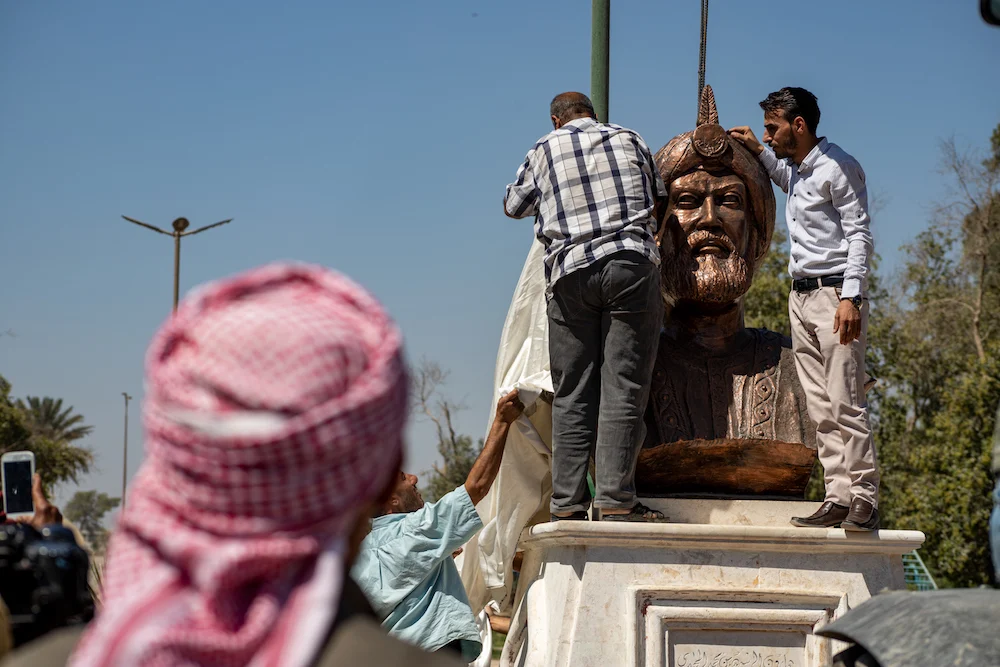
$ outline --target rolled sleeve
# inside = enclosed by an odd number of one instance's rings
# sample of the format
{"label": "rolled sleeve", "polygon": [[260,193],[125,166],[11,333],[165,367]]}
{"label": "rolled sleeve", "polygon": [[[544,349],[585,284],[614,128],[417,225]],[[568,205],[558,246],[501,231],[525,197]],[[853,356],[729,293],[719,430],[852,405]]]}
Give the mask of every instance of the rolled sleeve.
{"label": "rolled sleeve", "polygon": [[505,212],[510,218],[524,218],[538,213],[539,194],[531,164],[532,153],[529,152],[516,174],[515,181],[507,186],[504,201]]}
{"label": "rolled sleeve", "polygon": [[462,485],[439,500],[411,513],[384,515],[373,520],[371,532],[365,539],[350,574],[359,584],[390,634],[428,651],[435,651],[455,640],[462,640],[462,651],[471,659],[481,651],[479,634],[460,575],[452,558],[452,553],[470,539],[483,525],[466,489]]}
{"label": "rolled sleeve", "polygon": [[464,486],[460,486],[435,503],[427,504],[421,509],[405,515],[397,538],[381,546],[378,550],[378,558],[382,571],[383,586],[386,578],[392,579],[392,585],[402,590],[406,590],[423,580],[431,570],[474,536],[483,524]]}
{"label": "rolled sleeve", "polygon": [[412,524],[407,525],[406,532],[424,535],[433,540],[444,540],[446,555],[450,554],[474,536],[483,525],[478,513],[464,485],[460,485],[453,491],[447,494],[435,503],[427,504],[423,509],[408,516],[407,519],[413,518]]}
{"label": "rolled sleeve", "polygon": [[874,248],[873,238],[870,229],[870,218],[868,212],[868,198],[864,172],[857,162],[845,162],[831,183],[831,196],[833,204],[839,214],[844,235],[848,243],[847,267],[844,273],[844,281],[841,292],[843,298],[851,298],[862,294],[869,269],[870,258]]}

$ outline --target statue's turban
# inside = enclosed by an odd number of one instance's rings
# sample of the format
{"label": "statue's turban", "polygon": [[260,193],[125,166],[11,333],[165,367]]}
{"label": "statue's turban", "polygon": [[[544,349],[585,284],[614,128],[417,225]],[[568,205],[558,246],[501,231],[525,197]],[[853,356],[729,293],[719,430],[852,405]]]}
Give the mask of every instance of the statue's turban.
{"label": "statue's turban", "polygon": [[774,228],[776,204],[770,178],[760,162],[739,142],[731,137],[720,125],[713,91],[707,84],[702,92],[696,129],[675,137],[655,154],[655,162],[668,189],[674,180],[697,169],[713,171],[731,171],[741,178],[745,184],[750,204],[748,218],[754,230],[752,238],[751,257],[755,266],[767,254]]}

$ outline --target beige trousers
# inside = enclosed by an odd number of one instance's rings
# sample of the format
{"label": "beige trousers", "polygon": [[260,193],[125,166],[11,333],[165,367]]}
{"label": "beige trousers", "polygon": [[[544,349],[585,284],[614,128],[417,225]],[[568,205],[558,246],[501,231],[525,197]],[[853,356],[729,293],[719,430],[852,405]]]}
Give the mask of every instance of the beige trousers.
{"label": "beige trousers", "polygon": [[804,389],[809,416],[817,425],[817,441],[818,455],[825,472],[826,500],[849,507],[853,498],[860,497],[877,507],[879,478],[864,386],[866,374],[864,365],[869,304],[866,299],[861,310],[862,319],[860,336],[848,345],[840,344],[840,333],[833,333],[834,316],[840,303],[839,287],[823,287],[809,292],[790,291],[789,306],[794,357],[800,382]]}

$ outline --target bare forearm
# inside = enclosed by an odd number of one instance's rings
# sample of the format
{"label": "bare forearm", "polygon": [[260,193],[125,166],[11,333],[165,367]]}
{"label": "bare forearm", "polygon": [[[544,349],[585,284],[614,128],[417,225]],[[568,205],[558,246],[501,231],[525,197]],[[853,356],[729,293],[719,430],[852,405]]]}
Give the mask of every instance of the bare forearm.
{"label": "bare forearm", "polygon": [[493,424],[488,437],[481,452],[474,463],[465,483],[465,487],[473,503],[477,504],[486,496],[498,473],[506,443],[510,425],[498,419]]}
{"label": "bare forearm", "polygon": [[509,633],[511,620],[509,617],[490,615],[489,619],[492,630],[499,633],[505,634]]}

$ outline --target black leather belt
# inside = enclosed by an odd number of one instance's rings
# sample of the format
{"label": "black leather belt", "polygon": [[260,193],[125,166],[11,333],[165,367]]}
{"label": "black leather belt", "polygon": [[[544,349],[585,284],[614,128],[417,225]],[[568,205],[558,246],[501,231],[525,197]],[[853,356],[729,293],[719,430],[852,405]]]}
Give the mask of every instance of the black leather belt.
{"label": "black leather belt", "polygon": [[803,278],[793,280],[792,285],[795,292],[807,292],[815,290],[822,286],[832,286],[837,287],[843,285],[845,275],[841,274],[827,276]]}

